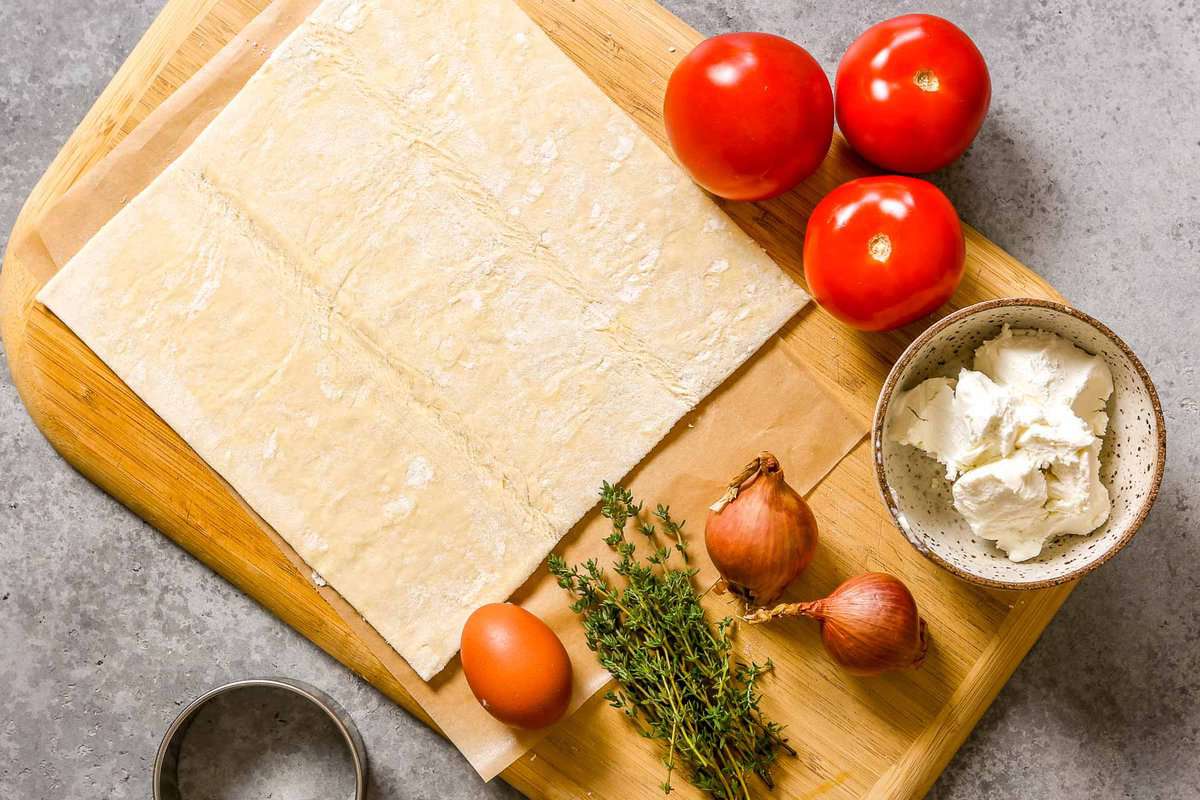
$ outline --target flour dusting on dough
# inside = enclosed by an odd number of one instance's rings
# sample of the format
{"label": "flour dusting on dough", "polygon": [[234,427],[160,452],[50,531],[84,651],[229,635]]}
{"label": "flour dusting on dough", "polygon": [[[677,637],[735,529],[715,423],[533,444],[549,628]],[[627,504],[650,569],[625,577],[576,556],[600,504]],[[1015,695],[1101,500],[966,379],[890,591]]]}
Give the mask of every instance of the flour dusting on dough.
{"label": "flour dusting on dough", "polygon": [[362,26],[367,18],[369,11],[365,5],[360,2],[353,2],[344,9],[335,26],[344,33],[352,33]]}
{"label": "flour dusting on dough", "polygon": [[616,145],[611,153],[611,157],[618,162],[626,160],[632,152],[635,144],[634,140],[631,136],[622,135],[618,137]]}
{"label": "flour dusting on dough", "polygon": [[262,455],[263,461],[269,461],[275,458],[278,451],[278,429],[273,429],[266,442],[263,449]]}
{"label": "flour dusting on dough", "polygon": [[398,495],[392,500],[388,502],[383,506],[383,510],[385,517],[389,519],[404,518],[409,516],[413,510],[414,504],[410,497],[404,495]]}
{"label": "flour dusting on dough", "polygon": [[410,461],[408,467],[406,477],[406,484],[411,487],[418,488],[426,485],[434,478],[434,470],[432,465],[429,460],[422,456],[417,456]]}
{"label": "flour dusting on dough", "polygon": [[657,247],[651,249],[648,253],[641,258],[637,267],[639,272],[646,272],[656,265],[661,254],[661,249]]}

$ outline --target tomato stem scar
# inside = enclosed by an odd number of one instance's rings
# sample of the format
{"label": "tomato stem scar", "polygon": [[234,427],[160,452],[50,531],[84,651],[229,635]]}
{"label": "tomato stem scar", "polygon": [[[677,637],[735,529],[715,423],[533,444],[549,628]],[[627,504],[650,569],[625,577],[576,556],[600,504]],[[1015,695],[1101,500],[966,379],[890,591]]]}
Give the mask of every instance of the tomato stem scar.
{"label": "tomato stem scar", "polygon": [[877,233],[869,240],[867,245],[870,256],[875,260],[881,263],[887,262],[892,252],[892,244],[890,238],[885,234],[881,233]]}
{"label": "tomato stem scar", "polygon": [[913,77],[913,83],[923,91],[930,92],[934,92],[938,91],[940,84],[938,77],[931,69],[923,69],[916,72]]}

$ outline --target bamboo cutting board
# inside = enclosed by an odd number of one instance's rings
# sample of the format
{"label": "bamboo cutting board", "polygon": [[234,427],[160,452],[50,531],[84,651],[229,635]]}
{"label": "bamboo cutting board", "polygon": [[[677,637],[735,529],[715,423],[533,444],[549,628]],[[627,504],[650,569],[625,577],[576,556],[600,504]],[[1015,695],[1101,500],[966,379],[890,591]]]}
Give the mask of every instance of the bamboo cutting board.
{"label": "bamboo cutting board", "polygon": [[[32,301],[41,281],[12,250],[42,213],[253,18],[269,0],[171,0],[35,188],[17,221],[0,278],[0,326],[15,383],[33,418],[59,452],[81,472],[415,715],[429,721],[372,653],[268,538],[261,523],[195,454],[43,307]],[[825,660],[814,629],[800,622],[743,630],[741,645],[754,658],[772,657],[778,670],[766,684],[766,713],[787,725],[802,754],[781,764],[777,797],[898,798],[923,796],[1073,587],[1016,594],[987,590],[963,583],[921,559],[895,531],[875,489],[866,437],[809,495],[821,525],[824,545],[804,581],[830,589],[841,577],[879,568],[901,576],[921,599],[933,636],[929,663],[918,672],[861,681],[842,675]],[[670,68],[702,37],[649,0],[520,0],[521,4],[577,63],[660,144],[665,144],[659,105]],[[662,771],[654,745],[638,737],[603,701],[593,700],[504,773],[504,779],[532,797],[658,798]],[[881,335],[857,334],[811,305],[785,331],[828,391],[861,419],[864,433],[887,368],[921,326]],[[728,204],[725,209],[802,283],[799,257],[807,212],[835,185],[868,172],[839,138],[820,172],[794,192],[763,204]],[[968,273],[953,302],[955,308],[992,297],[1019,295],[1058,299],[1054,290],[974,230],[968,230]],[[696,794],[677,779],[683,797]]]}

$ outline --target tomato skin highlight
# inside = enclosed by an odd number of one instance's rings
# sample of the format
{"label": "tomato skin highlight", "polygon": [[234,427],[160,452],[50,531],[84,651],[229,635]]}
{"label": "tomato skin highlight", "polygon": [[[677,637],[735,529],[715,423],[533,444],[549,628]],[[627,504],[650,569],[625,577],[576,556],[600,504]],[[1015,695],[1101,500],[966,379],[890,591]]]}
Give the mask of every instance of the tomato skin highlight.
{"label": "tomato skin highlight", "polygon": [[880,331],[898,327],[930,314],[950,298],[962,278],[965,261],[965,244],[961,224],[953,205],[939,189],[925,180],[904,176],[876,176],[849,181],[826,195],[813,211],[807,224],[803,254],[804,270],[810,293],[821,306],[846,324],[864,331]]}
{"label": "tomato skin highlight", "polygon": [[664,103],[664,122],[675,155],[697,183],[711,193],[732,200],[760,200],[783,193],[816,170],[830,148],[833,128],[833,96],[829,81],[818,62],[802,47],[784,38],[766,33],[735,33],[716,36],[702,42],[677,65],[668,82]]}
{"label": "tomato skin highlight", "polygon": [[519,606],[509,603],[496,603],[479,607],[468,619],[461,634],[460,657],[465,677],[474,695],[490,714],[505,724],[526,729],[542,728],[557,722],[566,712],[572,692],[572,669],[569,657],[557,635],[540,618]]}
{"label": "tomato skin highlight", "polygon": [[851,146],[867,160],[887,170],[905,173],[929,172],[947,165],[964,153],[980,129],[989,107],[991,94],[990,76],[983,56],[967,34],[947,20],[928,14],[907,14],[874,25],[851,44],[840,61],[835,79],[837,123]]}

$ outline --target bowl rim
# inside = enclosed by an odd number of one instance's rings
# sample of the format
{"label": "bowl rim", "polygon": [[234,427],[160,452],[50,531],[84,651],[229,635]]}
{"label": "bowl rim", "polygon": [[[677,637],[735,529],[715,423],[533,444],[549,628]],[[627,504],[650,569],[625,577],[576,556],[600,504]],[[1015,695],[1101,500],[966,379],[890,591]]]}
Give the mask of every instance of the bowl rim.
{"label": "bowl rim", "polygon": [[[953,312],[935,322],[918,335],[903,351],[890,370],[878,398],[872,423],[872,447],[877,488],[898,530],[913,548],[927,559],[966,581],[991,588],[1013,590],[1031,590],[1055,587],[1081,578],[1099,567],[1124,548],[1144,522],[1159,493],[1166,460],[1166,426],[1158,393],[1150,376],[1141,361],[1127,344],[1105,324],[1085,313],[1064,303],[1036,298],[1010,297],[981,301]],[[884,472],[882,449],[883,424],[886,410],[897,387],[900,375],[923,348],[949,326],[967,317],[992,309],[1017,306],[1045,308],[1069,315],[1091,326],[1115,344],[1133,366],[1148,392],[1156,423],[1156,463],[1151,486],[1134,518],[1120,537],[1096,560],[1057,577],[1033,581],[1002,581],[975,574],[949,562],[920,542],[900,523],[901,513],[893,497]]]}

